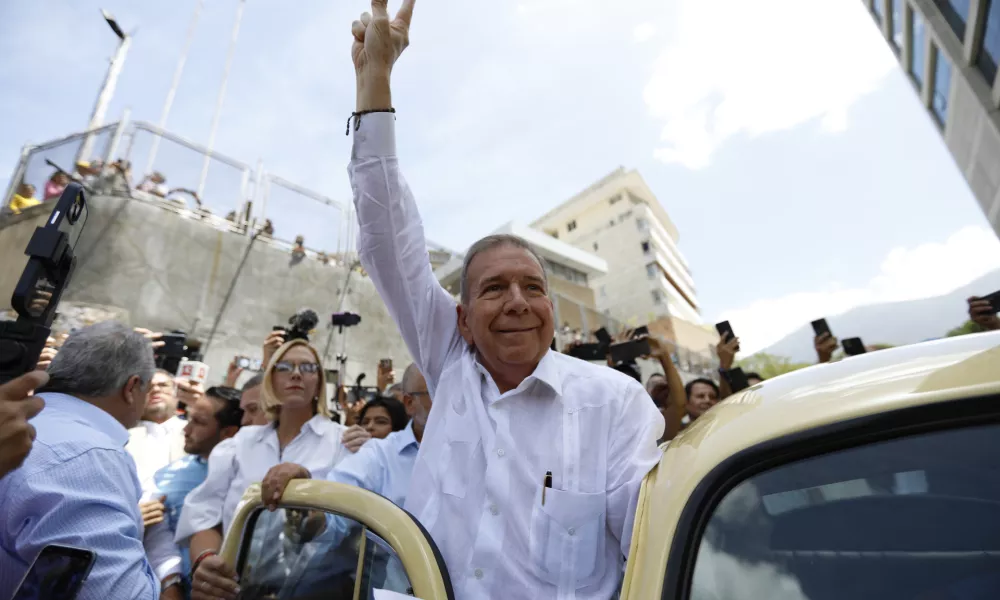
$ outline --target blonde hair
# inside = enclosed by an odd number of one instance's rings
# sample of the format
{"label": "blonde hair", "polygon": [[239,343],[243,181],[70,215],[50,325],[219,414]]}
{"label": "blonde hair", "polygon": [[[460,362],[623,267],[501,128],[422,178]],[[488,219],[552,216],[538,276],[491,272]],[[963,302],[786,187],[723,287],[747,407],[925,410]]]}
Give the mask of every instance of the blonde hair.
{"label": "blonde hair", "polygon": [[267,366],[264,375],[260,399],[261,407],[271,421],[277,421],[282,403],[279,396],[275,393],[273,385],[273,376],[275,364],[280,361],[287,352],[293,348],[300,346],[307,348],[313,355],[318,366],[317,398],[314,406],[315,412],[327,417],[331,417],[327,401],[326,376],[318,351],[304,339],[295,339],[285,343],[275,352]]}

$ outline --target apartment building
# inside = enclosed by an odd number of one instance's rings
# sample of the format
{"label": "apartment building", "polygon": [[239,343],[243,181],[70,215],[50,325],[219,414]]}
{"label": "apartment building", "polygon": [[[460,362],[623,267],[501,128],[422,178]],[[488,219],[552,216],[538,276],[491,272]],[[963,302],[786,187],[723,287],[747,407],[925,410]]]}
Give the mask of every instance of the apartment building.
{"label": "apartment building", "polygon": [[591,253],[607,262],[607,274],[591,276],[589,283],[594,289],[597,308],[604,314],[624,323],[638,325],[669,316],[697,324],[701,321],[694,282],[687,263],[678,246],[679,233],[655,195],[637,171],[621,167],[532,223],[532,227],[554,238]]}
{"label": "apartment building", "polygon": [[1000,235],[1000,91],[998,68],[1000,62],[1000,0],[863,0],[881,34],[895,54],[929,116],[937,126],[948,148],[995,232]]}

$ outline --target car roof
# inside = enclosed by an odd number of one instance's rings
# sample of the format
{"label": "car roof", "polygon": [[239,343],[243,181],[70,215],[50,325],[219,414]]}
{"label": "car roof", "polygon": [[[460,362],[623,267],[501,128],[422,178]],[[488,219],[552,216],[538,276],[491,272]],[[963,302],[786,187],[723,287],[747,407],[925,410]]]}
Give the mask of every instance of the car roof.
{"label": "car roof", "polygon": [[728,458],[748,448],[803,431],[892,410],[974,396],[1000,394],[1000,331],[961,336],[872,352],[826,364],[813,366],[759,383],[718,403],[667,444],[659,465],[647,477],[636,522],[638,539],[633,540],[635,579],[630,585],[649,594],[663,583],[663,569],[679,517],[695,488],[712,470]]}
{"label": "car roof", "polygon": [[710,439],[713,447],[723,438],[722,458],[744,448],[801,431],[853,418],[931,402],[1000,390],[1000,331],[948,338],[871,352],[831,363],[815,365],[765,381],[727,398],[711,409],[678,436],[670,445],[689,444],[701,446]]}

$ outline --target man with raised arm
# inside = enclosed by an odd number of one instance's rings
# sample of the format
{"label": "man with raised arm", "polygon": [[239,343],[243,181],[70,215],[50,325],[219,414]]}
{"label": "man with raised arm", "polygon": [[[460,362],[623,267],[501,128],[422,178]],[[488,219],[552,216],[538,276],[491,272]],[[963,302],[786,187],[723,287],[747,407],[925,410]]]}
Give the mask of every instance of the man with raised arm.
{"label": "man with raised arm", "polygon": [[[656,443],[663,430],[663,419],[640,383],[609,368],[592,365],[548,349],[554,337],[553,312],[543,260],[521,239],[503,234],[476,241],[466,254],[461,279],[461,301],[457,304],[433,277],[417,204],[401,173],[395,145],[395,118],[390,89],[391,70],[407,44],[415,0],[405,0],[397,16],[390,21],[386,0],[373,0],[371,11],[352,24],[352,54],[357,76],[357,109],[349,124],[355,138],[349,171],[360,224],[359,251],[362,262],[396,322],[435,400],[419,451],[405,505],[425,526],[441,550],[458,598],[612,598],[618,585],[629,543],[640,481],[659,459]],[[414,117],[401,110],[400,120]]]}

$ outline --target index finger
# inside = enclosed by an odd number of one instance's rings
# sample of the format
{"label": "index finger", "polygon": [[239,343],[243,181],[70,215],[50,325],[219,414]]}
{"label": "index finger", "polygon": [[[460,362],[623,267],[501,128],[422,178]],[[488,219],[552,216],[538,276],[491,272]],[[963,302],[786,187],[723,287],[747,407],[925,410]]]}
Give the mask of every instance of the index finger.
{"label": "index finger", "polygon": [[415,0],[404,0],[402,5],[396,15],[396,19],[400,20],[409,26],[411,22]]}
{"label": "index finger", "polygon": [[5,399],[13,401],[18,401],[28,398],[34,390],[48,383],[49,377],[45,371],[32,371],[0,386],[0,395]]}

